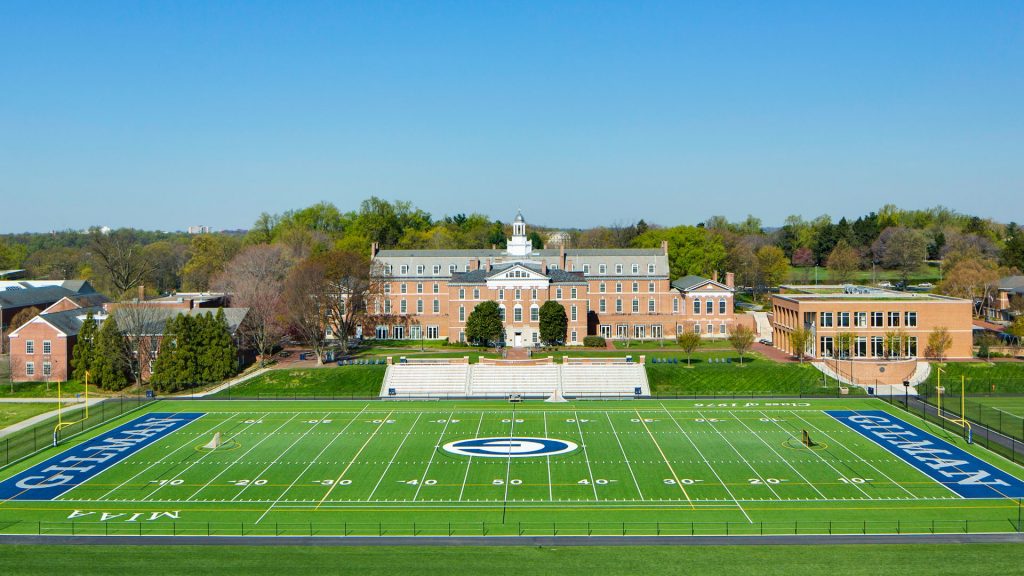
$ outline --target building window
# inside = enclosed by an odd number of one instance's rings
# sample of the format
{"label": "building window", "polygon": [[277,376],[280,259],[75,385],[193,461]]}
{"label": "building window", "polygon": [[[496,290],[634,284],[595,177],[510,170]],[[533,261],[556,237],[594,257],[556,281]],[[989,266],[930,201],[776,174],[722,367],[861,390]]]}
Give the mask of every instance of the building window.
{"label": "building window", "polygon": [[600,264],[599,267],[599,274],[603,275],[607,273],[607,268],[605,264]]}
{"label": "building window", "polygon": [[854,312],[854,321],[855,327],[867,327],[867,312]]}
{"label": "building window", "polygon": [[905,312],[905,325],[908,327],[917,327],[917,312]]}
{"label": "building window", "polygon": [[713,300],[709,299],[706,302],[706,314],[710,314],[709,315],[714,313],[714,304]]}
{"label": "building window", "polygon": [[405,327],[401,325],[396,325],[393,327],[394,339],[405,339]]}
{"label": "building window", "polygon": [[833,312],[820,312],[820,327],[833,327]]}
{"label": "building window", "polygon": [[434,265],[433,268],[433,274],[435,275],[439,275],[440,273],[441,266],[439,265]]}
{"label": "building window", "polygon": [[25,367],[25,372],[26,376],[34,376],[35,372],[35,367],[34,362],[26,362]]}
{"label": "building window", "polygon": [[653,314],[656,310],[655,309],[655,299],[651,297],[648,301],[648,312]]}
{"label": "building window", "polygon": [[883,339],[881,336],[871,336],[871,356],[878,357],[884,356]]}
{"label": "building window", "polygon": [[584,274],[589,274],[590,272],[590,265],[588,264],[584,264],[583,266],[583,270]]}
{"label": "building window", "polygon": [[719,333],[723,335],[725,335],[727,331],[727,325],[723,323],[719,325]]}
{"label": "building window", "polygon": [[833,346],[833,338],[830,336],[821,337],[821,357],[832,357],[834,353]]}
{"label": "building window", "polygon": [[850,312],[837,312],[837,327],[850,327]]}
{"label": "building window", "polygon": [[539,307],[535,304],[530,307],[530,318],[531,322],[535,322],[539,321]]}
{"label": "building window", "polygon": [[521,290],[517,288],[514,293],[515,299],[516,301],[521,300]]}
{"label": "building window", "polygon": [[465,299],[465,290],[464,288],[460,288],[458,294],[459,299],[461,300]]}
{"label": "building window", "polygon": [[725,299],[720,299],[719,302],[719,314],[723,314],[721,315],[727,314],[727,300]]}
{"label": "building window", "polygon": [[693,328],[693,332],[697,334],[700,334],[701,332],[701,328],[700,324],[694,324]]}
{"label": "building window", "polygon": [[654,274],[655,272],[655,264],[648,264],[648,273],[650,274]]}
{"label": "building window", "polygon": [[45,355],[50,355],[52,352],[52,345],[50,340],[44,340],[43,343],[42,349],[42,353]]}
{"label": "building window", "polygon": [[639,291],[639,283],[634,281],[632,284],[632,292],[634,293],[638,293]]}
{"label": "building window", "polygon": [[662,325],[651,325],[651,337],[657,339],[661,339],[663,335],[662,329]]}
{"label": "building window", "polygon": [[698,315],[701,313],[701,303],[699,299],[695,299],[694,301],[693,299],[693,314]]}
{"label": "building window", "polygon": [[415,325],[410,326],[409,335],[410,339],[420,339],[422,333],[421,326],[413,324]]}
{"label": "building window", "polygon": [[637,264],[632,264],[632,269],[631,267],[632,273],[634,275],[639,273],[639,265]]}
{"label": "building window", "polygon": [[538,298],[538,292],[536,288],[533,288],[531,294],[531,299],[533,300],[537,300]]}
{"label": "building window", "polygon": [[425,270],[425,266],[423,265],[417,265],[417,275],[423,275],[423,274]]}
{"label": "building window", "polygon": [[621,275],[623,271],[623,267],[622,264],[616,264],[615,272],[617,275]]}
{"label": "building window", "polygon": [[713,325],[710,323],[708,323],[706,328],[707,328],[706,332],[708,333],[706,334],[713,334]]}
{"label": "building window", "polygon": [[473,299],[475,300],[479,300],[480,298],[480,293],[479,288],[474,288],[473,293]]}
{"label": "building window", "polygon": [[570,336],[570,341],[574,343],[577,342],[577,332],[574,330],[572,330]]}
{"label": "building window", "polygon": [[908,336],[906,340],[906,352],[908,357],[917,357],[918,352],[917,348],[917,344],[918,340],[916,336]]}
{"label": "building window", "polygon": [[632,311],[634,314],[639,312],[639,299],[634,298],[632,301]]}
{"label": "building window", "polygon": [[385,300],[384,303],[384,310],[385,314],[390,314],[392,309],[392,305],[390,300]]}
{"label": "building window", "polygon": [[465,322],[465,307],[460,305],[459,309],[458,318],[460,322]]}
{"label": "building window", "polygon": [[403,275],[407,275],[409,271],[409,265],[401,265],[400,268],[400,274]]}
{"label": "building window", "polygon": [[577,299],[577,288],[573,287],[570,290],[570,298],[573,299]]}
{"label": "building window", "polygon": [[437,282],[433,283],[432,290],[434,294],[438,294],[439,292],[439,283],[435,283]]}
{"label": "building window", "polygon": [[617,282],[615,286],[615,292],[617,293],[621,293],[622,291],[622,284],[621,282]]}
{"label": "building window", "polygon": [[620,298],[621,299],[616,299],[616,313],[622,313],[623,311],[622,299]]}
{"label": "building window", "polygon": [[654,282],[649,282],[648,285],[648,292],[652,293],[656,291],[656,287]]}
{"label": "building window", "polygon": [[407,301],[403,299],[400,302],[400,313],[402,314],[406,314],[407,312]]}
{"label": "building window", "polygon": [[393,267],[389,264],[384,266],[384,271],[385,275],[390,276],[392,275]]}
{"label": "building window", "polygon": [[389,334],[389,330],[388,326],[384,325],[378,325],[375,329],[375,337],[378,339],[387,339]]}
{"label": "building window", "polygon": [[570,308],[570,317],[571,321],[577,321],[578,317],[577,307],[574,303]]}
{"label": "building window", "polygon": [[439,314],[440,312],[440,300],[435,298],[433,301],[433,305],[432,309],[434,314]]}
{"label": "building window", "polygon": [[644,339],[646,330],[644,325],[634,325],[634,339]]}
{"label": "building window", "polygon": [[457,270],[457,265],[451,264],[448,269],[449,270],[449,274],[454,274]]}
{"label": "building window", "polygon": [[51,376],[52,371],[52,367],[50,362],[43,362],[42,367],[43,371],[43,375],[47,377]]}
{"label": "building window", "polygon": [[599,312],[602,313],[606,312],[606,300],[602,298],[602,299],[599,300]]}
{"label": "building window", "polygon": [[422,294],[424,288],[423,283],[417,283],[416,289],[416,293],[418,294]]}
{"label": "building window", "polygon": [[679,311],[679,300],[678,298],[674,298],[672,299],[673,307],[673,313],[678,313]]}
{"label": "building window", "polygon": [[871,327],[883,327],[883,312],[871,312]]}
{"label": "building window", "polygon": [[606,285],[604,282],[600,282],[599,285],[599,293],[605,293],[606,291]]}
{"label": "building window", "polygon": [[407,292],[407,286],[405,283],[401,283],[399,286],[401,295],[402,294],[406,294]]}
{"label": "building window", "polygon": [[392,287],[390,283],[385,283],[384,286],[384,293],[389,295],[392,291]]}
{"label": "building window", "polygon": [[427,339],[437,339],[439,336],[439,327],[435,325],[427,327]]}
{"label": "building window", "polygon": [[25,353],[29,355],[35,354],[34,353],[34,341],[32,340],[26,340],[25,343]]}
{"label": "building window", "polygon": [[854,345],[854,355],[858,357],[865,357],[867,354],[867,341],[866,337],[859,336],[855,338]]}
{"label": "building window", "polygon": [[505,294],[504,289],[499,289],[498,292],[498,300],[501,301],[505,299]]}
{"label": "building window", "polygon": [[900,324],[900,312],[889,312],[888,317],[889,327],[898,327]]}
{"label": "building window", "polygon": [[514,316],[513,321],[518,323],[523,321],[522,320],[522,310],[521,306],[517,305],[514,308]]}

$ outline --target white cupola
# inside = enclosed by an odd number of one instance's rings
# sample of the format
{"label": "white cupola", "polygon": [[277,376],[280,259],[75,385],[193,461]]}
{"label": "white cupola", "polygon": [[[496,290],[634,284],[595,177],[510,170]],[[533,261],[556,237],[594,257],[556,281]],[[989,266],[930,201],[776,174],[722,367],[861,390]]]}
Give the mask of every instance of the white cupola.
{"label": "white cupola", "polygon": [[513,231],[512,238],[507,241],[507,253],[511,256],[528,256],[532,251],[532,242],[526,237],[526,224],[521,212],[519,210],[513,222]]}

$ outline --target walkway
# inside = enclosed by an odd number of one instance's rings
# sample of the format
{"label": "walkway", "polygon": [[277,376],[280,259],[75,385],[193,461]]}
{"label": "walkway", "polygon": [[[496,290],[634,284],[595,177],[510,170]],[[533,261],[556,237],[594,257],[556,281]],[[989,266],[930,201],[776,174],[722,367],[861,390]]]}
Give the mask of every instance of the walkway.
{"label": "walkway", "polygon": [[[54,417],[58,416],[59,410],[53,410],[48,412],[37,415],[11,425],[0,430],[0,438],[18,431],[29,428]],[[56,399],[5,399],[4,402],[22,402],[27,401],[50,402],[56,402]],[[88,402],[89,406],[91,406],[104,401],[107,398],[90,398]],[[75,402],[85,404],[80,399]]]}

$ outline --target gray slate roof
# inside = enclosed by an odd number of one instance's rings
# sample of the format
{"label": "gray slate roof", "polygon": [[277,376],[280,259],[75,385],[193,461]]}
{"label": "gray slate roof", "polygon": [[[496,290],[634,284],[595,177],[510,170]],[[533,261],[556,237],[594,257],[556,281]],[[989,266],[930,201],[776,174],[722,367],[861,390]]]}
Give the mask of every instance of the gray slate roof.
{"label": "gray slate roof", "polygon": [[671,284],[672,287],[682,291],[688,291],[696,286],[710,281],[710,279],[695,275],[688,275],[674,280]]}
{"label": "gray slate roof", "polygon": [[[186,310],[179,308],[168,308],[160,306],[146,306],[141,308],[144,312],[135,317],[130,317],[124,314],[119,314],[119,309],[114,309],[113,314],[121,331],[130,330],[135,331],[134,327],[130,325],[135,321],[130,318],[137,318],[139,322],[143,322],[144,326],[138,332],[143,335],[158,336],[163,335],[168,320],[175,317],[179,314],[186,314],[192,316],[207,314],[216,315],[218,308],[194,308]],[[234,334],[247,315],[249,308],[223,308],[229,331]]]}
{"label": "gray slate roof", "polygon": [[[446,250],[414,249],[409,250],[390,249],[378,251],[377,257],[495,257],[506,256],[507,252],[502,249],[468,249]],[[569,256],[659,256],[664,254],[660,248],[643,249],[629,248],[627,249],[566,249],[565,253]],[[554,249],[542,249],[532,251],[531,255],[551,257],[560,255],[560,250]]]}
{"label": "gray slate roof", "polygon": [[40,317],[68,336],[76,336],[80,330],[84,319],[88,313],[92,312],[95,316],[104,312],[102,306],[91,306],[82,308],[45,314],[40,314]]}
{"label": "gray slate roof", "polygon": [[1019,289],[1024,288],[1024,275],[1018,275],[1014,276],[1010,276],[1000,279],[998,286],[999,290],[1010,291],[1016,291]]}
{"label": "gray slate roof", "polygon": [[77,293],[64,287],[58,286],[47,286],[45,287],[17,288],[0,291],[0,308],[23,308],[31,306],[49,305],[58,301],[65,297],[74,297]]}
{"label": "gray slate roof", "polygon": [[553,284],[587,284],[583,272],[572,272],[559,269],[548,269],[547,273],[542,272],[541,267],[535,265],[522,263],[507,263],[493,266],[491,270],[482,269],[452,274],[450,282],[454,284],[484,284],[488,278],[515,266],[521,266],[539,274],[547,276]]}

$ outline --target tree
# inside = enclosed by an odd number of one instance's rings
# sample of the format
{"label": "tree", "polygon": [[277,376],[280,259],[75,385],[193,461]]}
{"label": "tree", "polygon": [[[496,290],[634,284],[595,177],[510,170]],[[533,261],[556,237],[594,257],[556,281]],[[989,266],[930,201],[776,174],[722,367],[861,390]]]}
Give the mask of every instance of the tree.
{"label": "tree", "polygon": [[189,247],[190,257],[181,270],[183,285],[188,290],[204,291],[209,290],[211,280],[219,274],[238,251],[240,246],[240,241],[236,238],[220,234],[202,234],[193,237]]}
{"label": "tree", "polygon": [[198,323],[201,335],[201,344],[199,361],[201,382],[206,383],[219,382],[228,378],[237,372],[238,351],[228,325],[223,308],[218,308],[215,314],[207,312],[198,316]]}
{"label": "tree", "polygon": [[1007,330],[1009,334],[1015,337],[1016,346],[1019,348],[1024,340],[1024,315],[1016,317],[1009,329]]}
{"label": "tree", "polygon": [[835,282],[842,284],[848,283],[852,280],[853,274],[859,267],[860,257],[856,249],[852,248],[844,239],[839,239],[827,260],[827,265],[831,279]]}
{"label": "tree", "polygon": [[95,342],[98,327],[96,321],[92,312],[89,312],[83,322],[76,337],[71,360],[72,378],[81,382],[84,382],[86,378],[86,372],[89,371],[95,356]]}
{"label": "tree", "polygon": [[744,324],[738,324],[733,330],[728,339],[730,343],[740,356],[740,363],[742,366],[744,355],[754,342],[754,332]]}
{"label": "tree", "polygon": [[246,320],[239,328],[240,336],[257,352],[261,366],[265,364],[269,356],[280,343],[287,330],[284,306],[284,283],[291,263],[280,245],[253,245],[244,249],[227,264],[224,270],[213,283],[214,289],[230,293],[233,306],[243,307],[249,310]]}
{"label": "tree", "polygon": [[473,309],[466,321],[466,337],[469,342],[478,345],[487,345],[491,343],[503,341],[504,337],[504,329],[501,319],[499,305],[493,301],[487,301],[479,304]]}
{"label": "tree", "polygon": [[156,356],[158,343],[152,336],[162,330],[167,317],[167,310],[156,305],[132,302],[119,304],[111,311],[111,316],[116,319],[118,329],[122,336],[122,353],[124,357],[124,361],[133,377],[134,382],[141,384],[143,380],[144,367]]}
{"label": "tree", "polygon": [[564,306],[556,301],[552,300],[548,300],[541,307],[539,311],[539,323],[540,339],[549,345],[565,343],[568,325],[568,320]]}
{"label": "tree", "polygon": [[838,332],[835,337],[835,354],[836,358],[841,359],[849,358],[851,356],[851,352],[853,345],[856,340],[856,335],[851,332]]}
{"label": "tree", "polygon": [[144,277],[144,281],[147,287],[151,287],[158,293],[163,294],[179,290],[182,285],[181,271],[188,258],[188,248],[183,242],[166,240],[162,240],[147,245],[142,248],[143,257],[150,266],[148,273]]}
{"label": "tree", "polygon": [[352,336],[366,314],[368,302],[374,302],[383,291],[383,283],[379,279],[381,275],[372,272],[373,263],[366,254],[346,251],[331,251],[313,257],[312,261],[320,266],[324,274],[323,278],[326,283],[327,297],[325,303],[328,311],[327,322],[339,340],[343,354],[348,352],[348,339]]}
{"label": "tree", "polygon": [[111,283],[116,291],[116,296],[121,296],[139,284],[152,267],[143,255],[141,245],[137,243],[130,230],[119,230],[106,233],[94,228],[91,233],[91,249],[96,258],[99,265],[108,275]]}
{"label": "tree", "polygon": [[695,332],[691,329],[688,329],[677,335],[677,342],[687,356],[687,366],[689,366],[691,354],[700,346],[702,339],[701,335]]}
{"label": "tree", "polygon": [[884,230],[872,246],[872,251],[885,268],[899,270],[904,285],[908,282],[910,275],[918,270],[927,255],[927,242],[923,235],[918,231],[903,227],[889,227]]}
{"label": "tree", "polygon": [[952,340],[947,328],[941,326],[935,328],[929,333],[926,354],[927,356],[936,358],[941,363],[945,354],[952,345]]}
{"label": "tree", "polygon": [[93,383],[106,390],[121,390],[129,385],[129,367],[126,359],[124,339],[113,316],[109,316],[103,323],[96,336],[90,372]]}
{"label": "tree", "polygon": [[950,268],[946,270],[943,279],[937,287],[937,291],[943,294],[971,300],[974,305],[974,312],[976,316],[981,316],[983,309],[996,295],[1000,278],[1011,273],[1007,269],[998,267],[994,260],[981,258],[966,258],[958,261]]}
{"label": "tree", "polygon": [[792,253],[792,265],[798,267],[809,267],[815,265],[815,260],[814,255],[811,249],[804,247],[796,248]]}
{"label": "tree", "polygon": [[22,309],[11,318],[9,326],[4,330],[9,333],[13,331],[31,320],[40,314],[41,310],[37,307],[34,306]]}
{"label": "tree", "polygon": [[673,278],[689,275],[699,275],[710,276],[713,272],[720,270],[727,257],[725,246],[720,236],[702,228],[691,226],[678,226],[671,228],[652,229],[634,239],[631,245],[641,248],[660,248],[662,241],[668,241],[668,254],[671,274]]}
{"label": "tree", "polygon": [[891,358],[900,358],[903,354],[903,347],[906,337],[905,333],[901,330],[894,330],[886,332],[883,338],[883,344],[886,357]]}
{"label": "tree", "polygon": [[789,268],[787,259],[783,251],[779,248],[775,246],[763,246],[756,252],[759,271],[759,286],[766,292],[772,288],[778,286],[784,282],[788,274]]}
{"label": "tree", "polygon": [[311,348],[317,359],[317,365],[322,364],[324,352],[326,348],[326,330],[329,325],[330,306],[328,301],[331,297],[330,285],[325,268],[320,261],[306,260],[296,265],[289,273],[284,283],[283,300],[286,320],[291,331],[303,342]]}
{"label": "tree", "polygon": [[1001,255],[1003,265],[1021,270],[1024,270],[1024,229],[1012,222],[1006,227],[1006,240]]}
{"label": "tree", "polygon": [[789,343],[794,352],[801,364],[806,354],[806,350],[813,336],[813,334],[808,330],[804,328],[798,328],[789,333]]}

